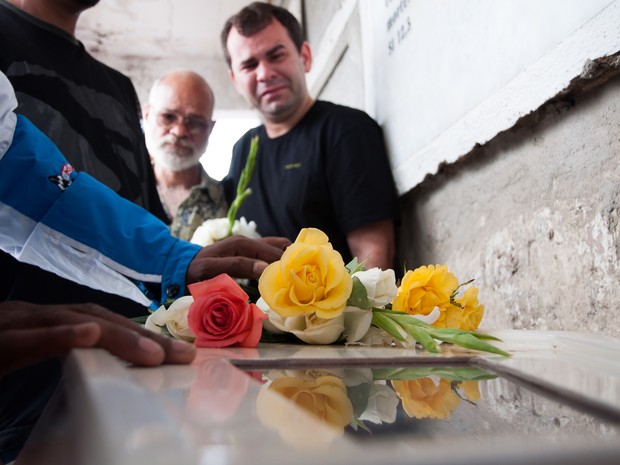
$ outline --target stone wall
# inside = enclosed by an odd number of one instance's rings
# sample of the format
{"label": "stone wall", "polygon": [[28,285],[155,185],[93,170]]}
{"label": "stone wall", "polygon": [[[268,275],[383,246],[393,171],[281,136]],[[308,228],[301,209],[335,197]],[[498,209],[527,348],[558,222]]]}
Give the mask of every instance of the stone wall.
{"label": "stone wall", "polygon": [[594,89],[569,94],[548,104],[520,125],[502,134],[416,187],[401,199],[402,225],[399,231],[399,263],[406,263],[409,268],[424,264],[445,264],[463,281],[473,277],[486,311],[483,327],[501,328],[581,331],[620,336],[620,80],[617,75]]}

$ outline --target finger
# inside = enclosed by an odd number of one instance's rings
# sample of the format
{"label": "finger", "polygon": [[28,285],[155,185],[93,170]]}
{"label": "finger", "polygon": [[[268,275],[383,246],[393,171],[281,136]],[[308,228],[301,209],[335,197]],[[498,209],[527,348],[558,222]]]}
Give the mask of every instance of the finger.
{"label": "finger", "polygon": [[[261,260],[270,263],[279,259],[282,254],[282,247],[284,243],[280,240],[271,239],[269,240],[260,239],[256,240],[247,238],[242,236],[233,236],[204,248],[198,255],[200,257],[226,257],[239,256]],[[271,242],[278,243],[276,247]]]}
{"label": "finger", "polygon": [[208,257],[200,259],[190,265],[190,268],[195,266],[193,273],[196,278],[194,282],[212,278],[220,274],[225,273],[236,278],[258,279],[269,263],[245,257],[238,256],[236,257]]}
{"label": "finger", "polygon": [[275,247],[283,251],[290,245],[291,245],[291,241],[287,238],[283,237],[269,236],[259,239],[259,240]]}
{"label": "finger", "polygon": [[[147,330],[136,323],[124,317],[96,304],[78,304],[69,305],[55,311],[43,311],[39,313],[37,324],[42,325],[63,324],[70,323],[77,324],[87,321],[95,322],[101,327],[102,333],[96,346],[105,349],[126,361],[140,366],[156,366],[163,362],[184,364],[192,361],[195,356],[195,350],[193,346]],[[149,312],[145,307],[145,313]]]}
{"label": "finger", "polygon": [[[104,308],[96,305],[90,305],[81,308],[80,312],[87,313],[95,317],[115,324],[137,334],[139,337],[148,339],[152,341],[162,348],[164,352],[164,363],[183,364],[190,363],[194,358],[196,354],[195,346],[148,330],[134,322],[120,315],[115,314]],[[124,350],[114,353],[126,360],[134,363],[145,364],[145,361],[140,361],[129,360]],[[148,341],[139,341],[143,349],[151,349],[155,350]],[[121,333],[115,332],[110,332],[109,338],[120,337],[124,337]],[[102,343],[107,345],[107,339],[103,339]],[[104,329],[109,328],[104,324]],[[131,340],[127,341],[131,346]],[[149,312],[145,308],[145,313]],[[107,331],[104,335],[108,336]]]}
{"label": "finger", "polygon": [[93,347],[97,342],[101,334],[101,328],[95,323],[86,323],[77,325],[67,325],[30,329],[21,329],[4,331],[0,340],[0,376],[16,369],[57,356],[66,354],[70,349]]}

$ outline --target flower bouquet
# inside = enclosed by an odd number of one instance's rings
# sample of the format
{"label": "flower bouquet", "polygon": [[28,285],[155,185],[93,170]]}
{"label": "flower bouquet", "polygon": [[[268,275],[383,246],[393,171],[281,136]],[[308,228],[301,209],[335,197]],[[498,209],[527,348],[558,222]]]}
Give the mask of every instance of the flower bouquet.
{"label": "flower bouquet", "polygon": [[251,189],[247,187],[254,171],[258,149],[259,136],[255,136],[251,141],[250,150],[246,164],[241,174],[237,187],[236,196],[229,209],[226,218],[218,218],[205,220],[202,225],[198,227],[191,238],[190,242],[204,247],[233,235],[242,235],[254,239],[261,237],[256,230],[257,224],[253,221],[248,222],[244,217],[237,219],[238,210],[243,202],[251,193]]}
{"label": "flower bouquet", "polygon": [[171,335],[193,341],[200,347],[222,347],[234,345],[256,348],[262,336],[289,333],[308,344],[329,344],[339,342],[364,345],[396,345],[413,348],[417,343],[430,352],[438,353],[438,342],[450,343],[467,348],[506,356],[510,355],[488,342],[498,338],[476,331],[484,312],[484,307],[478,303],[478,289],[471,287],[460,293],[470,282],[460,284],[446,266],[425,266],[407,272],[397,287],[394,270],[366,269],[355,260],[345,266],[340,254],[334,250],[325,234],[318,229],[306,228],[301,231],[295,242],[286,249],[280,260],[269,265],[259,279],[258,288],[260,296],[256,304],[249,302],[249,297],[233,279],[225,275],[189,286],[191,295],[177,300],[167,310],[162,306],[147,319],[146,327],[160,332],[164,327]]}

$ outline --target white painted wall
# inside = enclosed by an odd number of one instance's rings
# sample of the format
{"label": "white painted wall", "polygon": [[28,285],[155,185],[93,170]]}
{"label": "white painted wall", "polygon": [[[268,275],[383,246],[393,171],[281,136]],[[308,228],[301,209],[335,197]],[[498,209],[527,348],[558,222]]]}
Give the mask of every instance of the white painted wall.
{"label": "white painted wall", "polygon": [[365,24],[364,29],[372,34],[369,53],[372,59],[366,59],[369,88],[367,93],[375,98],[366,105],[384,128],[399,190],[403,194],[420,183],[427,174],[434,174],[442,162],[453,162],[479,144],[485,143],[565,88],[589,61],[620,50],[620,2],[608,0],[448,0],[438,1],[416,0],[363,0]]}

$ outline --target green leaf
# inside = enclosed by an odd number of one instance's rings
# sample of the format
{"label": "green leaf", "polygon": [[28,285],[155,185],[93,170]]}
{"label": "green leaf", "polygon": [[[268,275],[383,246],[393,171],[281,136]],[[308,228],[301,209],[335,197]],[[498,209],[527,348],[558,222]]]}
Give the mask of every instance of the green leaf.
{"label": "green leaf", "polygon": [[462,330],[450,328],[438,328],[432,327],[431,335],[437,339],[444,340],[443,338],[450,338],[455,335],[462,334],[469,334],[473,335],[479,339],[499,341],[502,340],[494,336],[479,332],[475,331]]}
{"label": "green leaf", "polygon": [[351,402],[353,409],[354,417],[358,417],[364,412],[368,405],[368,401],[370,396],[370,390],[371,388],[370,383],[362,383],[355,386],[346,386],[347,396]]}
{"label": "green leaf", "polygon": [[418,342],[428,351],[434,353],[440,353],[434,340],[427,332],[420,328],[415,326],[405,326],[404,329]]}
{"label": "green leaf", "polygon": [[347,305],[356,307],[367,310],[370,310],[371,307],[367,295],[367,291],[362,283],[359,278],[353,277],[352,281],[353,285],[350,297],[347,301]]}
{"label": "green leaf", "polygon": [[463,347],[477,350],[496,354],[505,356],[510,358],[510,354],[498,348],[479,339],[471,334],[460,334],[454,336],[453,341],[455,344]]}
{"label": "green leaf", "polygon": [[364,265],[367,263],[368,259],[364,260],[363,262],[359,263],[357,257],[355,257],[344,267],[346,267],[350,275],[360,271],[365,271],[365,269]]}
{"label": "green leaf", "polygon": [[483,340],[490,340],[501,341],[500,339],[487,334],[450,328],[437,328],[414,317],[414,316],[398,311],[389,311],[373,308],[373,324],[375,321],[375,316],[390,320],[395,325],[402,328],[424,346],[427,350],[432,351],[411,332],[416,328],[424,333],[415,333],[424,339],[426,333],[430,338],[477,350],[508,356],[510,355],[490,344],[483,342]]}
{"label": "green leaf", "polygon": [[376,380],[411,380],[433,376],[449,379],[456,381],[481,380],[494,379],[498,376],[476,367],[416,367],[414,368],[385,368],[373,369],[373,378]]}
{"label": "green leaf", "polygon": [[372,320],[372,324],[384,330],[398,341],[405,342],[406,340],[402,333],[404,331],[402,327],[389,318],[381,313],[373,311]]}

